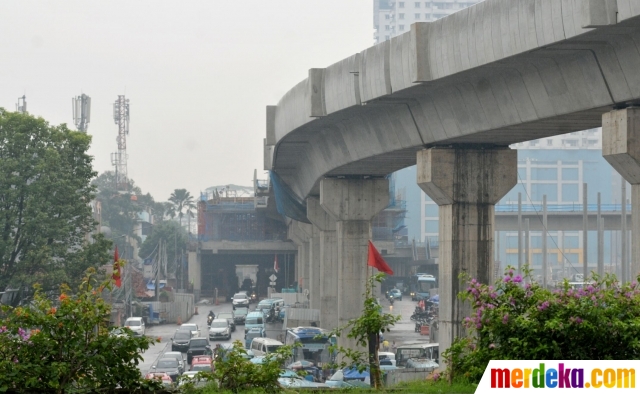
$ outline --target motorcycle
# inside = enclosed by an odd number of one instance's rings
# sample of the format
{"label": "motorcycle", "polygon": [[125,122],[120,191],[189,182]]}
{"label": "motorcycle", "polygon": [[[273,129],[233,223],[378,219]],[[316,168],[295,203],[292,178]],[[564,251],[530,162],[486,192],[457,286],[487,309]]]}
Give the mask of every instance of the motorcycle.
{"label": "motorcycle", "polygon": [[390,297],[389,300],[391,306],[393,306],[394,302],[394,297]]}
{"label": "motorcycle", "polygon": [[208,315],[207,319],[207,323],[208,327],[210,327],[213,320],[214,320],[214,316],[212,315]]}

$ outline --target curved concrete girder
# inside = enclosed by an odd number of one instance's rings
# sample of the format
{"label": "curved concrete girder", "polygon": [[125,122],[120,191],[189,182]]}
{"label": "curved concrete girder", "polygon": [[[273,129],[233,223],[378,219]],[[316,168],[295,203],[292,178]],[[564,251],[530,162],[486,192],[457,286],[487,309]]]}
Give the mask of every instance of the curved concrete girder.
{"label": "curved concrete girder", "polygon": [[[296,194],[302,197],[318,193],[318,182],[323,176],[356,174],[383,175],[416,162],[394,163],[393,156],[406,157],[424,147],[457,143],[490,143],[502,145],[599,126],[601,114],[617,103],[640,100],[640,66],[638,14],[636,7],[618,0],[618,9],[625,8],[623,22],[611,26],[594,29],[583,29],[582,0],[540,1],[488,0],[435,22],[414,24],[408,33],[363,51],[326,68],[310,70],[309,77],[286,94],[276,108],[272,128],[275,139],[267,138],[265,165],[279,173]],[[391,162],[364,172],[362,163],[386,162]]]}

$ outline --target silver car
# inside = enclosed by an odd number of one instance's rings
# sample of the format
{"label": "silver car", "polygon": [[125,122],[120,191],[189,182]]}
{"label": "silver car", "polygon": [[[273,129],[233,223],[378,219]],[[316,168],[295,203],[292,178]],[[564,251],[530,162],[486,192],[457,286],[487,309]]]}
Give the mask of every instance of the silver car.
{"label": "silver car", "polygon": [[173,382],[176,382],[178,378],[181,374],[179,367],[178,359],[173,358],[163,358],[159,359],[157,363],[151,367],[150,373],[154,373],[163,372],[170,376]]}
{"label": "silver car", "polygon": [[231,327],[227,319],[221,318],[223,319],[214,319],[211,324],[208,335],[210,340],[223,339],[227,340],[231,339]]}
{"label": "silver car", "polygon": [[185,361],[181,352],[175,351],[170,351],[172,352],[167,352],[161,357],[164,358],[175,358],[178,362],[180,373],[182,375],[185,371]]}

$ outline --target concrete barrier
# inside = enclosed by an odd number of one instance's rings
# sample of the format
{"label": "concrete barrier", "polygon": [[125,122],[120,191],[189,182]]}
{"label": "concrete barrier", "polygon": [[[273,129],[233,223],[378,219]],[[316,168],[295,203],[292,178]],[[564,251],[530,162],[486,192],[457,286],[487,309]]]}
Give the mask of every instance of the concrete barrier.
{"label": "concrete barrier", "polygon": [[385,384],[388,387],[392,387],[397,384],[401,382],[409,381],[424,380],[433,372],[431,368],[426,369],[426,368],[401,368],[399,369],[387,371],[384,378]]}

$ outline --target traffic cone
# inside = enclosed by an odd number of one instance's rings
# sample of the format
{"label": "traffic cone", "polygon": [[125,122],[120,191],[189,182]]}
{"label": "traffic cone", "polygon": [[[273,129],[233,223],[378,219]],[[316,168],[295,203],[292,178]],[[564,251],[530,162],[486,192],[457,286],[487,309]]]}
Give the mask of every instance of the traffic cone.
{"label": "traffic cone", "polygon": [[218,297],[215,297],[215,305],[219,305],[219,302]]}

